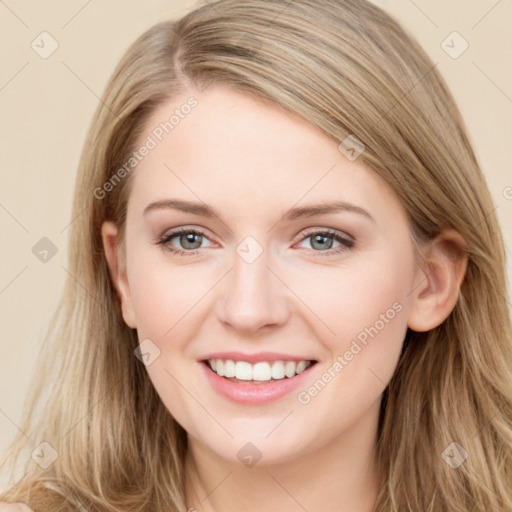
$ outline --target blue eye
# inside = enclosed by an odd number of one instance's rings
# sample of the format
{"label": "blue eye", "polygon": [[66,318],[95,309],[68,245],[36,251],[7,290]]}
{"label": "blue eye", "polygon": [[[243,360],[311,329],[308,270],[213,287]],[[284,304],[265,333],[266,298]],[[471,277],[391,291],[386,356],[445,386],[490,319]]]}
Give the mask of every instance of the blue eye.
{"label": "blue eye", "polygon": [[[172,253],[182,256],[189,256],[197,253],[196,249],[200,249],[204,237],[205,239],[204,233],[195,229],[185,228],[179,228],[165,235],[158,240],[158,244],[166,247],[166,249]],[[171,245],[171,241],[175,238],[178,238],[179,242],[185,250],[177,249]]]}
{"label": "blue eye", "polygon": [[[341,236],[338,232],[327,229],[320,231],[312,231],[306,234],[302,241],[311,240],[310,244],[313,249],[320,249],[313,251],[320,256],[327,256],[337,254],[353,247],[355,242],[352,239]],[[333,242],[337,242],[339,246],[333,249]]]}
{"label": "blue eye", "polygon": [[[207,239],[205,235],[202,231],[185,227],[177,229],[164,235],[158,239],[157,244],[163,246],[170,252],[179,256],[192,256],[198,253],[198,249],[201,249],[202,242]],[[353,247],[355,243],[352,239],[342,236],[337,232],[329,229],[317,230],[305,234],[301,240],[303,242],[309,239],[313,252],[320,256],[327,256],[340,253]],[[176,238],[183,249],[176,248],[171,242]],[[339,243],[338,247],[333,248],[333,243]]]}

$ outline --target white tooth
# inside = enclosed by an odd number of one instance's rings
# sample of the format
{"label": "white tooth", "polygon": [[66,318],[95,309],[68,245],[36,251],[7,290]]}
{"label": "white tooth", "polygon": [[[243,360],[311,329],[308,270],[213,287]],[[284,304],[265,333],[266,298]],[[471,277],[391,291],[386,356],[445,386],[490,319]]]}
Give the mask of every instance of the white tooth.
{"label": "white tooth", "polygon": [[269,381],[272,377],[270,365],[268,362],[258,362],[253,366],[252,379],[260,381]]}
{"label": "white tooth", "polygon": [[252,380],[252,366],[250,363],[242,361],[237,361],[235,366],[236,374],[236,378],[240,380]]}
{"label": "white tooth", "polygon": [[235,377],[236,373],[235,368],[235,364],[233,360],[226,360],[224,364],[224,376],[229,378],[234,377]]}
{"label": "white tooth", "polygon": [[216,372],[220,377],[224,376],[224,361],[220,359],[217,359],[216,362]]}
{"label": "white tooth", "polygon": [[287,361],[285,365],[285,375],[289,378],[295,376],[296,372],[296,363],[293,361]]}
{"label": "white tooth", "polygon": [[296,374],[299,374],[303,372],[306,368],[306,361],[299,361],[296,365]]}
{"label": "white tooth", "polygon": [[271,375],[273,379],[283,379],[285,376],[285,367],[283,362],[281,361],[275,361],[272,365],[271,371]]}
{"label": "white tooth", "polygon": [[210,366],[213,371],[216,371],[216,360],[214,359],[213,359],[209,360],[209,362]]}

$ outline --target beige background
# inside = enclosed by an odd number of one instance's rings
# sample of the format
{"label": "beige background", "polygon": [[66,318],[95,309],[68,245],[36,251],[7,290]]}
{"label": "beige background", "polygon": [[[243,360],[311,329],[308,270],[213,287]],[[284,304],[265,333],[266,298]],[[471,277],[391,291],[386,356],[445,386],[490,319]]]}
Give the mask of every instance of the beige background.
{"label": "beige background", "polygon": [[[0,2],[0,132],[1,148],[0,227],[2,238],[0,249],[0,324],[1,328],[0,387],[0,453],[17,432],[23,401],[36,363],[38,346],[66,277],[66,247],[74,178],[86,130],[107,80],[127,46],[150,25],[167,18],[180,16],[205,0],[102,1],[98,0],[67,1],[7,0]],[[512,248],[512,187],[512,117],[512,76],[510,65],[512,50],[512,0],[375,0],[377,4],[394,14],[417,38],[431,56],[451,88],[466,120],[479,159],[486,175],[504,233],[509,255]],[[458,31],[470,46],[459,58],[453,59],[441,48],[441,42],[454,31]],[[31,44],[42,31],[47,31],[60,45],[49,58],[43,59],[31,48]],[[59,250],[47,263],[38,261],[31,249],[42,237],[48,237]],[[509,284],[512,276],[512,264],[509,259]]]}

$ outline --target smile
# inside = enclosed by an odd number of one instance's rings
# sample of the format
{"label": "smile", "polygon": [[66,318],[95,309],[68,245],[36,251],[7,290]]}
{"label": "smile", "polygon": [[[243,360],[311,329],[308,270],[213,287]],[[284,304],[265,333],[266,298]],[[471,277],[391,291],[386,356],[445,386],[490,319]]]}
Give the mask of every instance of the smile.
{"label": "smile", "polygon": [[[231,359],[211,356],[198,361],[201,371],[204,375],[210,388],[215,394],[232,402],[248,405],[262,405],[272,402],[289,395],[300,386],[304,386],[317,365],[318,361],[309,359],[287,358],[273,353],[271,357],[260,354],[252,357],[238,355]],[[253,359],[251,362],[243,359]]]}
{"label": "smile", "polygon": [[243,383],[265,383],[294,377],[300,374],[308,368],[314,361],[305,360],[299,361],[265,361],[252,364],[246,361],[236,361],[228,359],[210,359],[206,361],[210,367],[218,376],[226,378],[232,382]]}

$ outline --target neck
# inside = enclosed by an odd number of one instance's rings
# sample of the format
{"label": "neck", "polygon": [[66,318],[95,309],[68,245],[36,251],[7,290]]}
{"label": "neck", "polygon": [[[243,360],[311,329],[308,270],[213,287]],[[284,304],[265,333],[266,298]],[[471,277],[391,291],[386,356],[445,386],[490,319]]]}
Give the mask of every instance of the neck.
{"label": "neck", "polygon": [[186,488],[187,510],[202,512],[257,512],[263,510],[270,512],[316,510],[343,512],[373,512],[380,484],[380,476],[377,461],[377,438],[378,416],[380,403],[377,402],[363,417],[332,440],[320,447],[310,451],[305,450],[291,459],[277,463],[264,465],[260,462],[250,468],[238,463],[221,457],[196,439],[189,436],[189,448],[186,460]]}

